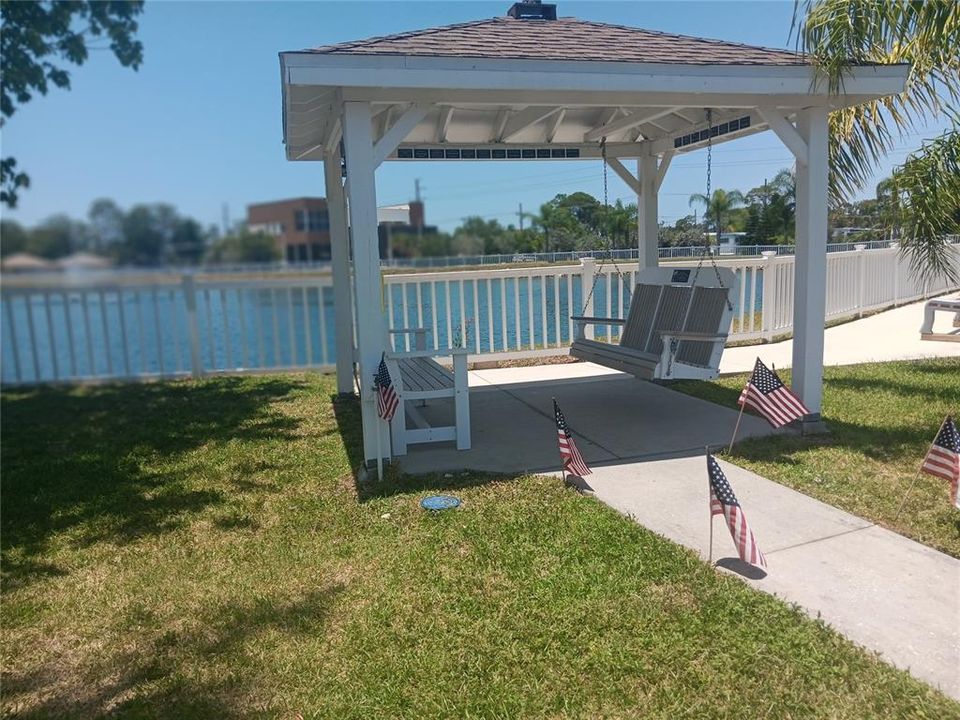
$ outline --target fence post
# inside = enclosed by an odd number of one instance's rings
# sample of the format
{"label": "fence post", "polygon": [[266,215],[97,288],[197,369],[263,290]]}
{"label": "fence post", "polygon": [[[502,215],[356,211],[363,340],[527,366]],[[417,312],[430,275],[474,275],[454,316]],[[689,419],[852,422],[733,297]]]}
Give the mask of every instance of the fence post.
{"label": "fence post", "polygon": [[768,341],[772,340],[774,333],[774,325],[776,286],[776,272],[774,259],[777,255],[776,251],[763,251],[761,255],[763,260],[763,283],[761,307],[761,330],[764,340]]}
{"label": "fence post", "polygon": [[866,261],[865,244],[857,244],[853,246],[857,254],[858,289],[857,296],[857,318],[863,317],[863,310],[865,303],[865,269]]}
{"label": "fence post", "polygon": [[[582,314],[586,316],[594,316],[594,300],[592,289],[594,285],[596,273],[596,260],[591,257],[581,258],[581,287],[583,299],[585,304]],[[594,339],[594,325],[588,323],[585,327],[585,337],[588,339]]]}
{"label": "fence post", "polygon": [[889,249],[894,251],[893,258],[893,301],[894,307],[899,306],[899,282],[900,270],[899,266],[900,262],[899,247],[899,242],[891,241],[888,245]]}
{"label": "fence post", "polygon": [[184,295],[186,310],[189,346],[192,376],[197,379],[203,375],[199,327],[197,317],[197,311],[196,288],[194,278],[191,274],[185,274],[182,280],[182,290]]}

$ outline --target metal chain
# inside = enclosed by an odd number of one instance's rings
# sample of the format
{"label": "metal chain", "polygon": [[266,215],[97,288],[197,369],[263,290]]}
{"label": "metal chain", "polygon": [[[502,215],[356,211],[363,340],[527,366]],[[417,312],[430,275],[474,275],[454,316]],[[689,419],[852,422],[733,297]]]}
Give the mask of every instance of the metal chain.
{"label": "metal chain", "polygon": [[[712,195],[711,191],[712,185],[712,109],[708,108],[706,112],[707,126],[707,153],[706,186],[707,214],[709,214]],[[712,249],[708,233],[704,234],[704,250],[701,254],[696,269],[694,277],[694,286],[699,275],[705,256],[709,257],[711,265],[713,269],[718,283],[720,287],[726,289],[721,277]],[[718,247],[720,242],[719,233],[719,216],[714,223]],[[728,295],[726,299],[727,309],[732,312],[733,307]]]}
{"label": "metal chain", "polygon": [[[603,219],[607,220],[606,213],[609,209],[608,190],[608,174],[606,144],[606,136],[601,139],[600,147],[603,169],[602,177],[603,179],[603,206],[605,211]],[[612,263],[616,272],[620,278],[621,294],[624,286],[624,278],[628,277],[619,267],[614,256],[613,251],[612,242],[608,233],[604,243],[609,254]],[[600,278],[600,273],[595,272],[593,281],[588,294],[584,301],[584,305],[580,315],[584,314],[595,291],[598,282]],[[627,285],[628,299],[632,294],[632,289]],[[608,301],[608,306],[613,304]]]}

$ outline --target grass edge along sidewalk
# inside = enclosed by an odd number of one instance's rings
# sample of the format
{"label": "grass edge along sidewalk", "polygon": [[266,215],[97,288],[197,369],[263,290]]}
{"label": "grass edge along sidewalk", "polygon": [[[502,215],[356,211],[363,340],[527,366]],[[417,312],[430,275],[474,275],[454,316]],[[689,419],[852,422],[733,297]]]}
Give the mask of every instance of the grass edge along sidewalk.
{"label": "grass edge along sidewalk", "polygon": [[[948,482],[924,473],[919,477],[898,520],[893,518],[945,415],[960,412],[960,357],[831,367],[825,369],[823,414],[829,433],[811,436],[787,435],[740,440],[722,457],[754,472],[955,557],[960,557],[960,512],[950,504]],[[682,381],[671,386],[679,391],[733,408],[749,374],[739,374],[708,382]],[[789,384],[790,370],[777,370],[784,382]]]}
{"label": "grass edge along sidewalk", "polygon": [[[798,610],[710,569],[690,552],[646,530],[611,509],[543,477],[396,478],[358,491],[353,475],[360,441],[357,402],[332,403],[333,378],[290,375],[149,384],[9,391],[2,398],[4,429],[2,461],[4,584],[2,615],[3,713],[18,718],[115,716],[124,717],[597,717],[960,717],[960,705],[846,640]],[[464,503],[457,511],[430,516],[417,506],[424,493],[440,489],[455,491]]]}

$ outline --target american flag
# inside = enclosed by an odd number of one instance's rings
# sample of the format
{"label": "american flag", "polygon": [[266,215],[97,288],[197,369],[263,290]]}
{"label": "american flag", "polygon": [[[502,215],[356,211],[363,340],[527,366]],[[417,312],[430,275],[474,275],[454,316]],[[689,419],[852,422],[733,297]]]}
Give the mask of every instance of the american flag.
{"label": "american flag", "polygon": [[399,401],[392,384],[391,378],[385,360],[385,356],[382,355],[378,370],[374,378],[374,386],[377,396],[377,405],[379,417],[389,422],[392,418],[398,406]]}
{"label": "american flag", "polygon": [[565,417],[555,399],[553,400],[554,406],[560,453],[564,469],[574,475],[581,477],[593,473],[586,464],[578,449],[566,423]]}
{"label": "american flag", "polygon": [[948,416],[932,444],[930,449],[924,458],[921,470],[926,473],[940,477],[947,480],[951,483],[951,502],[955,507],[960,508],[960,498],[958,498],[958,484],[960,484],[960,434],[952,417]]}
{"label": "american flag", "polygon": [[785,386],[776,373],[767,368],[758,357],[754,369],[738,399],[738,405],[754,408],[776,429],[811,413],[798,398]]}
{"label": "american flag", "polygon": [[722,514],[726,520],[728,528],[737,547],[740,559],[751,564],[766,567],[765,557],[758,546],[737,499],[717,460],[708,452],[707,457],[708,472],[711,490],[710,495],[711,517]]}

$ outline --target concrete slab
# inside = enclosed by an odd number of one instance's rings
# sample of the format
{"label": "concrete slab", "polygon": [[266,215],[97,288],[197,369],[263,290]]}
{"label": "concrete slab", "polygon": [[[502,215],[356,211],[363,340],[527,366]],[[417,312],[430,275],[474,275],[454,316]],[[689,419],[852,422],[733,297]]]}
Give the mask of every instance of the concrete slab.
{"label": "concrete slab", "polygon": [[[735,547],[721,518],[714,519],[714,560],[758,589],[802,606],[812,617],[819,617],[855,642],[881,653],[885,659],[960,701],[960,561],[728,463],[720,461],[769,563],[766,574],[744,565],[736,557]],[[708,488],[705,462],[702,456],[670,460],[599,467],[586,480],[596,497],[648,528],[707,557],[709,542]]]}
{"label": "concrete slab", "polygon": [[[407,456],[398,459],[401,469],[411,473],[468,469],[499,472],[543,472],[557,469],[559,463],[552,400],[556,396],[576,437],[580,451],[589,464],[616,464],[630,459],[700,454],[706,444],[718,446],[729,442],[738,411],[706,402],[621,373],[601,376],[537,382],[509,382],[502,385],[483,385],[471,391],[472,450],[457,453],[452,443],[411,446]],[[739,437],[767,435],[774,432],[764,420],[744,415]],[[432,402],[423,412],[427,421],[448,424],[453,408]]]}

